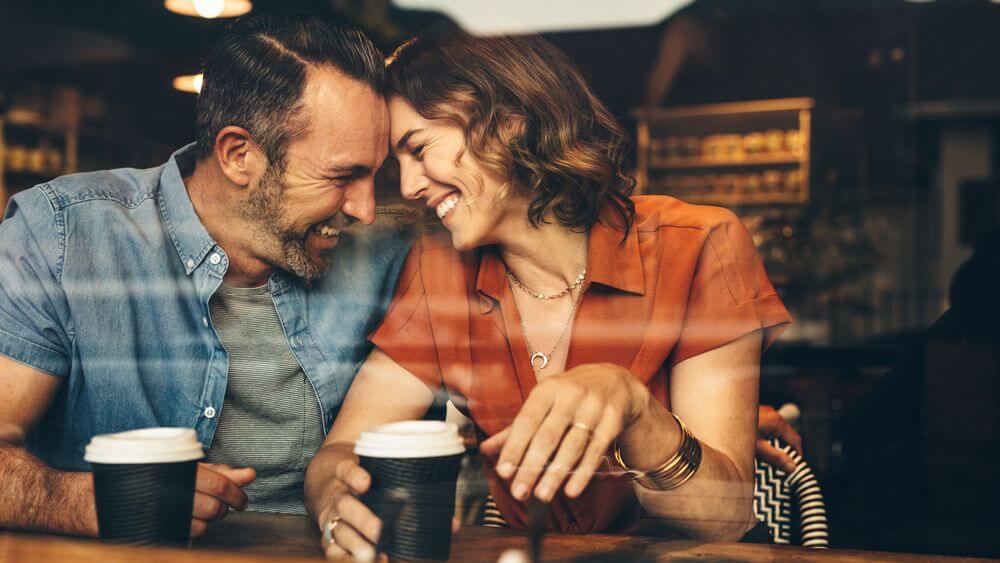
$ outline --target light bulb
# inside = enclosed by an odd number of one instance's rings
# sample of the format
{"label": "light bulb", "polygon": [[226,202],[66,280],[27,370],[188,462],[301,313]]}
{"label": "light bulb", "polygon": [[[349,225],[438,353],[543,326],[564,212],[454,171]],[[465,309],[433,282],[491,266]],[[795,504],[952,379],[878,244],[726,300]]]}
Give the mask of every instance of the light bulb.
{"label": "light bulb", "polygon": [[225,0],[194,0],[194,5],[195,9],[200,16],[204,18],[215,18],[222,14],[225,7]]}

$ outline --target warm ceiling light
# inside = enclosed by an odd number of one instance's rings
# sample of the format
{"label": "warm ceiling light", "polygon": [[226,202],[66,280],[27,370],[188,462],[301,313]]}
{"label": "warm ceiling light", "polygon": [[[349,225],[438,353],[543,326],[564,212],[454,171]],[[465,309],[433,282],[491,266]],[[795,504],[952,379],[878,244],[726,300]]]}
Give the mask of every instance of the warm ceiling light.
{"label": "warm ceiling light", "polygon": [[177,90],[184,92],[199,94],[201,90],[203,79],[203,74],[197,74],[195,75],[185,75],[177,76],[173,81],[173,87]]}
{"label": "warm ceiling light", "polygon": [[239,16],[252,11],[252,2],[248,0],[165,0],[164,5],[170,11],[184,15],[206,18],[226,18]]}

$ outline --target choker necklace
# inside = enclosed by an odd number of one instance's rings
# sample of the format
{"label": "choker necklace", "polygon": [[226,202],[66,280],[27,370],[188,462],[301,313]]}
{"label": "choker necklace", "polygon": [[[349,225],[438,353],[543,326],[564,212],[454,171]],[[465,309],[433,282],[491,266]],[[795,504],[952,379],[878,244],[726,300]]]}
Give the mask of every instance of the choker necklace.
{"label": "choker necklace", "polygon": [[586,276],[586,268],[583,269],[574,281],[566,288],[556,293],[548,294],[539,293],[529,288],[518,279],[508,267],[506,273],[508,279],[511,284],[535,299],[546,300],[556,299],[573,291],[582,283]]}
{"label": "choker necklace", "polygon": [[[534,351],[534,346],[531,344],[523,317],[520,310],[516,295],[512,295],[529,353],[531,366],[540,371],[546,368],[551,356],[565,337],[572,323],[577,308],[585,291],[581,291],[578,296],[574,299],[572,307],[562,331],[559,337],[547,354],[539,351]],[[571,287],[558,294],[563,295],[579,286],[585,275],[584,271]],[[516,280],[508,269],[508,278],[513,284],[517,284]],[[538,297],[541,299],[550,299],[555,297]],[[518,285],[523,289],[528,289]],[[536,361],[540,362],[536,366]]]}

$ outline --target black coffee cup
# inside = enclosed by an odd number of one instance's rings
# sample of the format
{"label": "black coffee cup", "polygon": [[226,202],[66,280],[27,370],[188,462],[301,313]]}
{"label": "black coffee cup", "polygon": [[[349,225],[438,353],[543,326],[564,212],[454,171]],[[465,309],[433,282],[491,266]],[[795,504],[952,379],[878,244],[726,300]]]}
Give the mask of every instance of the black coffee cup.
{"label": "black coffee cup", "polygon": [[361,499],[383,522],[382,534],[377,548],[392,558],[418,560],[445,560],[449,558],[451,539],[451,524],[455,509],[455,491],[460,465],[465,449],[456,424],[437,421],[407,421],[384,425],[362,433],[355,446],[361,465],[372,476],[371,488]]}
{"label": "black coffee cup", "polygon": [[183,545],[189,541],[192,511],[198,460],[205,456],[194,430],[182,428],[149,428],[126,432],[94,436],[86,448],[85,459],[92,467],[100,539],[134,545]]}

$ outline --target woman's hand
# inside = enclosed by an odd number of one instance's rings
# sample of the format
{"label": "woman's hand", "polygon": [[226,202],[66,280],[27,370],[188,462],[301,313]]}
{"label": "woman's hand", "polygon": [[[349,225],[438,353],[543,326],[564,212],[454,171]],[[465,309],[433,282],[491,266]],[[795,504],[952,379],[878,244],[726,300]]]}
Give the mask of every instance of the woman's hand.
{"label": "woman's hand", "polygon": [[318,514],[318,522],[323,536],[322,544],[327,558],[337,558],[349,555],[358,560],[367,561],[374,560],[376,544],[381,532],[382,522],[357,498],[369,489],[371,482],[370,476],[359,464],[350,444],[333,444],[322,449],[334,448],[337,453],[329,454],[325,461],[333,464],[334,469],[333,478],[327,481],[321,494],[321,507]]}
{"label": "woman's hand", "polygon": [[647,389],[627,369],[611,364],[586,364],[541,380],[533,390],[511,425],[482,443],[481,450],[486,455],[498,455],[497,472],[503,479],[511,480],[511,493],[519,502],[527,499],[533,488],[536,497],[548,503],[565,481],[565,494],[571,498],[578,497],[587,486],[612,442],[632,423],[646,414],[652,402]]}

